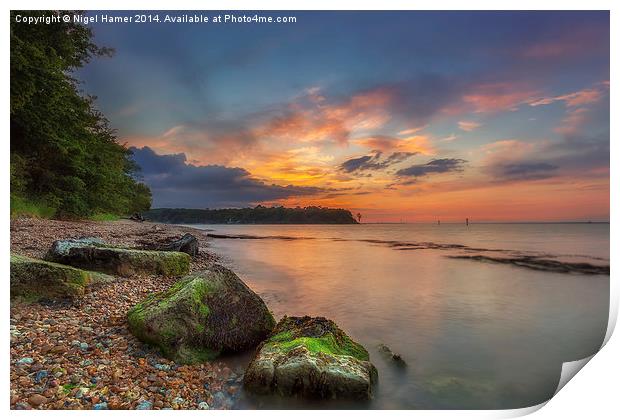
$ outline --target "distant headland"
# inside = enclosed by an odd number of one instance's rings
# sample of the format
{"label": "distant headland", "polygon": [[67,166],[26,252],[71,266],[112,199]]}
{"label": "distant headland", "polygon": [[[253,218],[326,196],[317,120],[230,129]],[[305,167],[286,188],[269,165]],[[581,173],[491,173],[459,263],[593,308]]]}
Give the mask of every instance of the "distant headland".
{"label": "distant headland", "polygon": [[176,224],[358,224],[351,212],[345,209],[335,209],[317,206],[288,208],[284,207],[267,207],[260,205],[252,208],[204,209],[167,208],[156,208],[143,213],[144,218],[151,221]]}

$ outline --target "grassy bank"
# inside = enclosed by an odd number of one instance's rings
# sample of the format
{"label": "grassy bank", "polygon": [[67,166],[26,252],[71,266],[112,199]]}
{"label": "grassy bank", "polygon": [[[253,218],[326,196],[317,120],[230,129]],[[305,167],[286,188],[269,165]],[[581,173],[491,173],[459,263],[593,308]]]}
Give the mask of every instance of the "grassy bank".
{"label": "grassy bank", "polygon": [[56,213],[56,209],[53,207],[42,201],[30,200],[17,196],[11,195],[10,200],[10,210],[11,218],[22,216],[26,216],[49,219],[53,217]]}
{"label": "grassy bank", "polygon": [[[10,203],[10,212],[11,218],[20,217],[34,217],[42,219],[52,219],[57,213],[57,209],[43,201],[39,200],[32,200],[11,194]],[[96,213],[83,219],[85,220],[98,221],[113,221],[118,220],[123,216],[111,213]]]}

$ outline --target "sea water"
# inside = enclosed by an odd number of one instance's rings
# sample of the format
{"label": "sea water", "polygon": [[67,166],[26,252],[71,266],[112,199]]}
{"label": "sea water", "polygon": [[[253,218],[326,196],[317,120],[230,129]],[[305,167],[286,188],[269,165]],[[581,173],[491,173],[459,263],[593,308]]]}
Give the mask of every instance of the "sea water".
{"label": "sea water", "polygon": [[[602,344],[608,322],[609,296],[609,229],[609,224],[474,224],[466,225],[382,224],[355,225],[197,225],[217,236],[208,244],[251,288],[263,298],[276,317],[298,315],[324,316],[333,320],[354,339],[366,347],[379,372],[379,380],[373,400],[366,403],[311,402],[279,398],[257,398],[244,394],[237,402],[237,408],[365,408],[388,409],[504,409],[531,406],[550,399],[557,387],[563,362],[584,358],[596,352]],[[509,262],[523,257],[552,261],[567,262],[568,266],[522,266]],[[405,368],[394,363],[377,348],[383,343],[406,360]],[[602,274],[586,274],[570,267],[580,267],[579,263],[603,268]],[[241,365],[247,364],[250,354],[234,360]],[[469,259],[481,255],[493,257],[485,260]]]}

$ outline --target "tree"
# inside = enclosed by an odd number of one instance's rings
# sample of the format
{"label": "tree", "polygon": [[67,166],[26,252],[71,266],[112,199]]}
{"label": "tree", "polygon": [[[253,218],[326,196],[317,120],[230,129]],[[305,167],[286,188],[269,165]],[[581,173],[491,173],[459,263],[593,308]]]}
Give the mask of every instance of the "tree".
{"label": "tree", "polygon": [[[28,25],[17,23],[14,16],[41,16],[41,11],[11,11],[10,104],[11,144],[11,198],[20,198],[42,201],[55,209],[56,217],[80,217],[102,212],[125,214],[147,210],[150,206],[151,198],[150,189],[136,180],[138,168],[131,158],[131,152],[118,142],[104,115],[95,108],[95,97],[82,93],[79,82],[72,75],[73,71],[89,62],[92,58],[112,55],[112,49],[97,46],[92,40],[91,29],[73,21],[65,22],[61,19],[48,25]],[[45,12],[49,14],[62,15],[66,12]]]}

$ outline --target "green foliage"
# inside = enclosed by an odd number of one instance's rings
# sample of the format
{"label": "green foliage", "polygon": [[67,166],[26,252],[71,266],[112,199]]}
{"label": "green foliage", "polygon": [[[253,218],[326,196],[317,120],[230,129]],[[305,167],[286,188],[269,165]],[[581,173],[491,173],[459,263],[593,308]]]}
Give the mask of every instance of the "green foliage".
{"label": "green foliage", "polygon": [[40,218],[50,218],[54,216],[56,212],[56,209],[41,201],[32,201],[18,195],[11,194],[10,201],[10,205],[11,217],[21,215]]}
{"label": "green foliage", "polygon": [[118,220],[119,216],[115,214],[107,213],[98,213],[89,217],[90,220],[97,221],[111,221]]}
{"label": "green foliage", "polygon": [[334,209],[314,206],[301,208],[266,207],[260,205],[253,208],[233,209],[153,209],[143,214],[147,219],[159,222],[171,223],[218,224],[353,224],[357,223],[350,211],[343,209]]}
{"label": "green foliage", "polygon": [[[26,25],[15,22],[15,14],[41,16],[41,11],[11,11],[10,106],[11,142],[11,193],[17,200],[46,203],[47,208],[54,208],[56,217],[84,217],[99,213],[126,214],[145,211],[150,207],[151,197],[148,187],[134,180],[138,168],[131,158],[131,152],[124,146],[119,144],[106,119],[94,106],[95,97],[81,93],[79,82],[72,77],[72,72],[95,57],[111,55],[112,50],[94,45],[90,28],[76,23],[62,21],[45,25]],[[47,14],[64,14],[51,11]]]}

